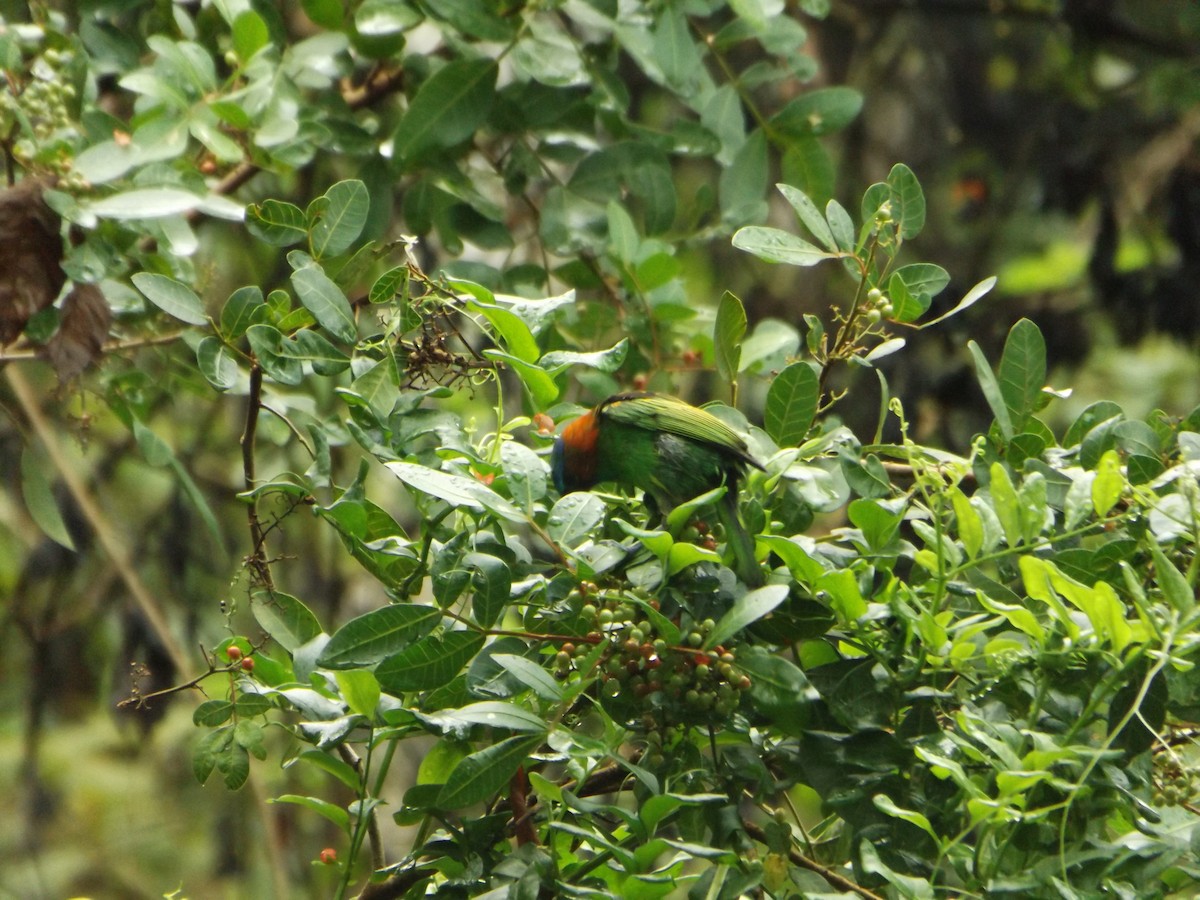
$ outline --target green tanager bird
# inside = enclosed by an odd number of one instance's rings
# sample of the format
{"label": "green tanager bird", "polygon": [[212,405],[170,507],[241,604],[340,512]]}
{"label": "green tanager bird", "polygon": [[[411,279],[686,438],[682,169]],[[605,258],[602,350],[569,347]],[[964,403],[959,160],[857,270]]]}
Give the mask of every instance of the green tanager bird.
{"label": "green tanager bird", "polygon": [[749,453],[745,440],[715,415],[669,396],[651,393],[633,392],[612,395],[565,427],[553,446],[551,461],[553,480],[560,493],[583,490],[605,481],[641,488],[664,515],[677,505],[725,484],[726,489],[716,507],[733,555],[735,572],[750,588],[763,585],[763,572],[756,560],[754,542],[739,519],[737,509],[738,481],[748,466],[763,468]]}

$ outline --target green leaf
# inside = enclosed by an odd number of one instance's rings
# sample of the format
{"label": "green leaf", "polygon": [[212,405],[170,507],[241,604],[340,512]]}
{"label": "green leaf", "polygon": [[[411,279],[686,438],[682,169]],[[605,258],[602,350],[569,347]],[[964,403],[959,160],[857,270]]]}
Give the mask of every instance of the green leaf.
{"label": "green leaf", "polygon": [[909,239],[917,236],[924,227],[926,212],[926,206],[924,196],[918,180],[910,168],[901,162],[892,167],[887,179],[892,203],[892,214],[902,238]]}
{"label": "green leaf", "polygon": [[22,450],[20,465],[22,493],[26,508],[33,520],[44,533],[58,544],[72,551],[76,549],[53,494],[50,482],[43,470],[43,457],[28,446]]}
{"label": "green leaf", "polygon": [[338,181],[322,195],[327,202],[320,205],[319,211],[307,221],[312,252],[317,259],[337,255],[349,248],[362,232],[369,214],[370,200],[365,184],[360,179]]}
{"label": "green leaf", "polygon": [[828,222],[810,198],[801,189],[785,184],[778,184],[777,187],[792,206],[800,220],[827,250],[836,252],[841,249]]}
{"label": "green leaf", "polygon": [[1057,598],[1061,596],[1085,614],[1098,640],[1110,643],[1119,654],[1132,640],[1132,629],[1124,617],[1124,606],[1111,585],[1104,581],[1097,581],[1091,588],[1067,576],[1051,561],[1025,555],[1019,562],[1025,588],[1030,597],[1048,604],[1073,642],[1078,640],[1079,628],[1070,620],[1070,616]]}
{"label": "green leaf", "polygon": [[410,166],[431,150],[453,146],[469,138],[485,120],[492,106],[498,69],[495,62],[489,59],[457,60],[447,63],[422,84],[394,133],[395,154]]}
{"label": "green leaf", "polygon": [[464,555],[462,562],[463,567],[473,570],[471,581],[473,590],[472,611],[476,623],[485,628],[490,628],[497,620],[511,599],[512,575],[509,566],[498,557],[478,552],[471,552]]}
{"label": "green leaf", "polygon": [[786,137],[781,163],[781,174],[784,181],[800,188],[815,202],[827,201],[832,195],[836,173],[833,160],[818,138],[810,134]]}
{"label": "green leaf", "polygon": [[252,352],[266,374],[281,384],[298,385],[304,379],[301,364],[283,347],[287,339],[278,329],[271,325],[257,324],[249,327],[246,332],[246,337]]}
{"label": "green leaf", "polygon": [[355,11],[354,19],[355,29],[360,36],[379,38],[402,34],[420,23],[423,17],[421,12],[412,5],[394,0],[365,0]]}
{"label": "green leaf", "polygon": [[729,609],[723,614],[705,640],[704,647],[709,648],[725,643],[731,638],[741,632],[745,627],[767,615],[788,597],[788,586],[772,584],[748,592],[737,598]]}
{"label": "green leaf", "polygon": [[1038,409],[1046,376],[1046,348],[1044,338],[1035,324],[1027,319],[1021,319],[1011,329],[1007,338],[998,371],[999,385],[1014,431],[1023,431],[1031,415]]}
{"label": "green leaf", "polygon": [[[628,140],[604,148],[590,154],[580,162],[568,183],[569,192],[606,206],[611,197],[627,192],[640,200],[644,233],[657,234],[669,228],[674,221],[677,201],[670,163],[664,151],[646,142]],[[602,222],[606,224],[605,209],[598,209]]]}
{"label": "green leaf", "polygon": [[996,276],[989,276],[972,287],[954,308],[938,317],[924,324],[921,328],[926,328],[939,323],[967,309],[992,290],[997,281]]}
{"label": "green leaf", "polygon": [[736,667],[751,678],[749,700],[754,707],[785,734],[800,736],[805,732],[813,705],[819,698],[802,670],[788,659],[759,646],[739,647]]}
{"label": "green leaf", "polygon": [[222,308],[219,321],[219,331],[229,341],[233,341],[242,336],[250,325],[260,323],[266,311],[262,291],[258,286],[245,286],[233,291]]}
{"label": "green leaf", "polygon": [[1150,542],[1150,548],[1154,562],[1155,580],[1168,603],[1181,614],[1190,614],[1196,605],[1195,592],[1185,577],[1166,556],[1156,542]]}
{"label": "green leaf", "polygon": [[533,514],[537,501],[546,496],[549,480],[545,462],[534,451],[522,444],[512,441],[506,441],[501,448],[501,462],[504,472],[509,496],[520,505],[529,514]]}
{"label": "green leaf", "polygon": [[891,798],[884,794],[876,794],[871,798],[875,807],[888,816],[902,820],[914,825],[926,832],[936,842],[940,841],[939,837],[929,820],[925,815],[919,812],[899,807]]}
{"label": "green leaf", "polygon": [[976,367],[976,376],[988,405],[1005,440],[1011,440],[1016,433],[1000,386],[982,350],[976,342],[972,340],[967,343]]}
{"label": "green leaf", "polygon": [[874,552],[881,552],[888,548],[896,536],[903,517],[903,513],[894,511],[876,500],[861,498],[852,501],[847,509],[847,514],[852,524],[861,530],[864,539],[869,549]]}
{"label": "green leaf", "polygon": [[141,293],[155,305],[175,318],[192,325],[205,325],[208,321],[200,297],[189,287],[174,279],[163,275],[143,272],[132,275],[131,280]]}
{"label": "green leaf", "polygon": [[846,623],[857,622],[867,611],[867,603],[853,573],[847,568],[826,573],[819,578],[814,585],[817,590],[827,595],[830,607],[838,616],[840,621]]}
{"label": "green leaf", "polygon": [[223,724],[234,715],[234,704],[227,700],[212,699],[202,703],[193,711],[193,724],[202,727],[215,727]]}
{"label": "green leaf", "polygon": [[1007,470],[1002,463],[996,462],[990,466],[989,491],[994,509],[1003,529],[1006,540],[1010,547],[1015,547],[1021,542],[1023,533],[1019,497]]}
{"label": "green leaf", "polygon": [[773,379],[768,390],[764,415],[764,427],[771,439],[781,447],[798,446],[807,435],[817,412],[819,400],[819,378],[812,366],[804,361],[788,366]]}
{"label": "green leaf", "polygon": [[238,357],[234,353],[221,339],[210,335],[199,342],[196,347],[197,365],[201,373],[217,391],[227,391],[236,385],[239,371],[237,361]]}
{"label": "green leaf", "polygon": [[434,689],[450,682],[484,645],[485,637],[476,631],[455,631],[440,635],[431,635],[384,659],[375,670],[375,675],[384,689],[391,694]]}
{"label": "green leaf", "polygon": [[527,758],[542,742],[542,735],[534,737],[516,736],[469,755],[455,767],[437,798],[436,806],[441,809],[459,809],[485,801],[501,790],[508,782]]}
{"label": "green leaf", "polygon": [[310,364],[315,373],[321,375],[333,375],[343,371],[350,366],[350,359],[322,335],[307,328],[303,328],[295,333],[290,340],[284,341],[281,347],[282,355]]}
{"label": "green leaf", "polygon": [[244,785],[249,776],[249,759],[247,751],[241,746],[236,743],[230,742],[216,758],[216,768],[221,774],[225,785],[228,790],[238,790]]}
{"label": "green leaf", "polygon": [[538,361],[539,367],[554,375],[570,366],[581,365],[606,373],[616,372],[624,362],[629,348],[629,338],[623,338],[612,347],[599,351],[581,352],[561,350],[548,352]]}
{"label": "green leaf", "polygon": [[261,48],[269,44],[270,38],[267,26],[261,16],[249,9],[245,9],[235,17],[232,27],[233,48],[238,58],[243,62],[249,61]]}
{"label": "green leaf", "polygon": [[205,784],[215,767],[218,757],[232,741],[233,735],[232,728],[221,728],[205,734],[195,745],[192,757],[193,773],[199,784]]}
{"label": "green leaf", "polygon": [[251,609],[258,624],[285,650],[292,653],[322,633],[321,625],[316,617],[303,602],[292,595],[277,591],[258,591],[251,597]]}
{"label": "green leaf", "polygon": [[973,559],[978,555],[983,544],[984,533],[982,521],[978,512],[972,505],[962,490],[955,486],[947,489],[954,511],[960,540],[967,554],[968,558]]}
{"label": "green leaf", "polygon": [[320,325],[341,341],[348,343],[355,343],[358,331],[353,311],[344,294],[316,263],[310,263],[295,270],[290,278],[301,302],[312,314]]}
{"label": "green leaf", "polygon": [[730,292],[726,290],[719,301],[714,329],[714,351],[718,374],[731,385],[736,383],[740,360],[741,346],[747,327],[747,316],[741,300]]}
{"label": "green leaf", "polygon": [[563,686],[541,665],[525,657],[513,654],[494,654],[492,658],[524,685],[530,689],[540,698],[553,702],[562,702],[564,695]]}
{"label": "green leaf", "polygon": [[769,177],[769,150],[766,135],[761,129],[755,129],[741,145],[731,163],[722,170],[718,182],[718,196],[723,222],[733,225],[765,219],[767,211],[766,194]]}
{"label": "green leaf", "polygon": [[372,665],[427,635],[440,620],[442,615],[440,610],[429,606],[406,604],[392,604],[351,619],[334,633],[318,657],[318,664],[330,669],[343,669]]}
{"label": "green leaf", "polygon": [[836,86],[808,91],[792,100],[768,121],[773,131],[786,136],[818,136],[842,129],[856,118],[863,105],[863,95],[852,87]]}
{"label": "green leaf", "polygon": [[[501,307],[468,302],[468,310],[482,314],[493,327],[510,354],[527,363],[536,363],[540,355],[540,350],[529,326],[514,313]],[[452,282],[451,287],[461,287],[463,282]]]}
{"label": "green leaf", "polygon": [[386,422],[395,407],[400,395],[399,376],[395,358],[389,353],[385,358],[379,361],[361,373],[351,384],[351,391],[365,402],[379,422]]}
{"label": "green leaf", "polygon": [[931,298],[939,293],[949,284],[950,275],[944,268],[938,265],[929,263],[915,263],[902,266],[893,272],[892,279],[899,278],[913,295],[927,294]]}
{"label": "green leaf", "polygon": [[405,266],[397,266],[387,271],[377,278],[370,289],[368,298],[370,303],[374,304],[391,302],[398,296],[407,296],[407,288],[409,276],[409,269]]}
{"label": "green leaf", "polygon": [[308,225],[304,211],[293,204],[283,201],[267,199],[261,205],[251,204],[246,207],[245,218],[247,229],[256,237],[273,246],[286,247],[308,239]]}
{"label": "green leaf", "polygon": [[[456,709],[450,709],[420,715],[421,720],[436,730],[464,738],[474,726],[479,725],[512,731],[546,733],[547,725],[544,719],[532,712],[512,703],[497,701],[481,701]],[[503,668],[497,664],[497,670]]]}
{"label": "green leaf", "polygon": [[825,216],[835,240],[837,249],[846,252],[852,252],[855,244],[855,230],[853,222],[848,212],[838,201],[832,199],[826,205]]}
{"label": "green leaf", "polygon": [[701,54],[692,36],[688,20],[682,10],[667,6],[660,9],[652,34],[652,51],[654,63],[659,67],[668,86],[686,96],[694,92],[705,75]]}
{"label": "green leaf", "polygon": [[81,203],[81,208],[97,217],[121,220],[160,218],[190,211],[204,205],[204,198],[190,192],[174,188],[148,188],[132,190],[112,195],[103,199],[88,203]]}
{"label": "green leaf", "polygon": [[805,267],[813,265],[835,256],[790,233],[777,228],[762,226],[748,226],[740,229],[734,234],[732,242],[735,247],[753,254],[765,261]]}
{"label": "green leaf", "polygon": [[350,817],[346,809],[324,800],[313,797],[290,794],[284,794],[267,801],[275,803],[286,803],[295,804],[306,808],[322,816],[334,824],[340,829],[348,834],[350,833]]}
{"label": "green leaf", "polygon": [[600,498],[590,492],[576,492],[564,496],[555,503],[546,520],[547,533],[557,543],[568,549],[575,549],[592,535],[605,519],[607,514],[607,508]]}
{"label": "green leaf", "polygon": [[365,669],[352,669],[333,673],[342,697],[351,711],[369,720],[373,720],[381,694],[380,684],[372,673]]}
{"label": "green leaf", "polygon": [[486,41],[505,43],[513,39],[515,26],[510,20],[501,16],[500,11],[503,7],[482,4],[475,0],[423,0],[422,5],[434,17],[445,22],[464,34]]}
{"label": "green leaf", "polygon": [[1122,474],[1120,456],[1114,448],[1105,451],[1096,467],[1091,487],[1091,496],[1093,508],[1097,516],[1101,518],[1105,517],[1119,501],[1124,491],[1126,484],[1124,475]]}
{"label": "green leaf", "polygon": [[456,505],[478,510],[485,509],[509,521],[524,522],[526,517],[518,509],[494,491],[477,480],[442,472],[412,463],[396,461],[386,463],[387,467],[410,488]]}
{"label": "green leaf", "polygon": [[888,296],[894,307],[894,311],[891,317],[895,322],[910,323],[915,321],[928,310],[931,300],[929,294],[914,294],[898,272],[892,275],[887,284],[887,290]]}
{"label": "green leaf", "polygon": [[607,207],[609,245],[614,258],[627,265],[634,264],[640,247],[640,238],[632,218],[622,205],[615,200],[609,200]]}

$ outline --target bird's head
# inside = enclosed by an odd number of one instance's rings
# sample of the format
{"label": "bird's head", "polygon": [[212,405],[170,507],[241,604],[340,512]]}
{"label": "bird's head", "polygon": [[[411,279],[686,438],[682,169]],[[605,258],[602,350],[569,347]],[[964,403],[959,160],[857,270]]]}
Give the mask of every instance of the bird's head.
{"label": "bird's head", "polygon": [[591,487],[595,482],[597,442],[599,435],[599,424],[594,411],[590,411],[567,425],[556,439],[551,452],[551,470],[554,483],[558,491],[563,494]]}

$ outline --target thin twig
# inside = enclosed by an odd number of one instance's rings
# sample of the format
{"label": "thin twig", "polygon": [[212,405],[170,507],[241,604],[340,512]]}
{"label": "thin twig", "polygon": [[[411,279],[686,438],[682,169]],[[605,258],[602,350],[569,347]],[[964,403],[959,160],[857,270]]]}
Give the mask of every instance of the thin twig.
{"label": "thin twig", "polygon": [[[262,367],[256,362],[251,365],[245,425],[241,441],[245,490],[250,491],[256,486],[255,442],[259,413],[261,408],[262,384]],[[258,514],[257,498],[252,497],[248,499],[247,515],[252,547],[247,563],[259,584],[269,592],[273,592],[274,586],[265,545],[266,536]]]}
{"label": "thin twig", "polygon": [[[882,896],[862,886],[833,870],[814,861],[793,848],[788,851],[789,860],[794,864],[818,874],[833,886],[845,891],[853,892],[866,900],[885,900]],[[761,843],[768,844],[768,839],[764,830],[754,822],[743,821],[743,828],[750,837]]]}
{"label": "thin twig", "polygon": [[151,591],[146,586],[132,563],[130,556],[116,530],[91,493],[78,469],[62,452],[51,424],[41,410],[35,392],[18,368],[9,367],[5,372],[13,392],[44,449],[98,540],[104,551],[108,555],[134,602],[162,644],[176,670],[182,672],[188,668],[187,657],[171,632],[165,615]]}

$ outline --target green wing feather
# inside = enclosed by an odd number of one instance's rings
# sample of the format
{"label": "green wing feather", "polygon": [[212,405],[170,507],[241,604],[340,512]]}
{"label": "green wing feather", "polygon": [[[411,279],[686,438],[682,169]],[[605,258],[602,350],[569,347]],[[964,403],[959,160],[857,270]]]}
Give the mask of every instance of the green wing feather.
{"label": "green wing feather", "polygon": [[615,395],[604,402],[598,409],[599,415],[624,425],[673,434],[718,448],[748,464],[761,469],[760,464],[749,455],[747,443],[732,428],[710,413],[670,396],[650,393],[629,393]]}

